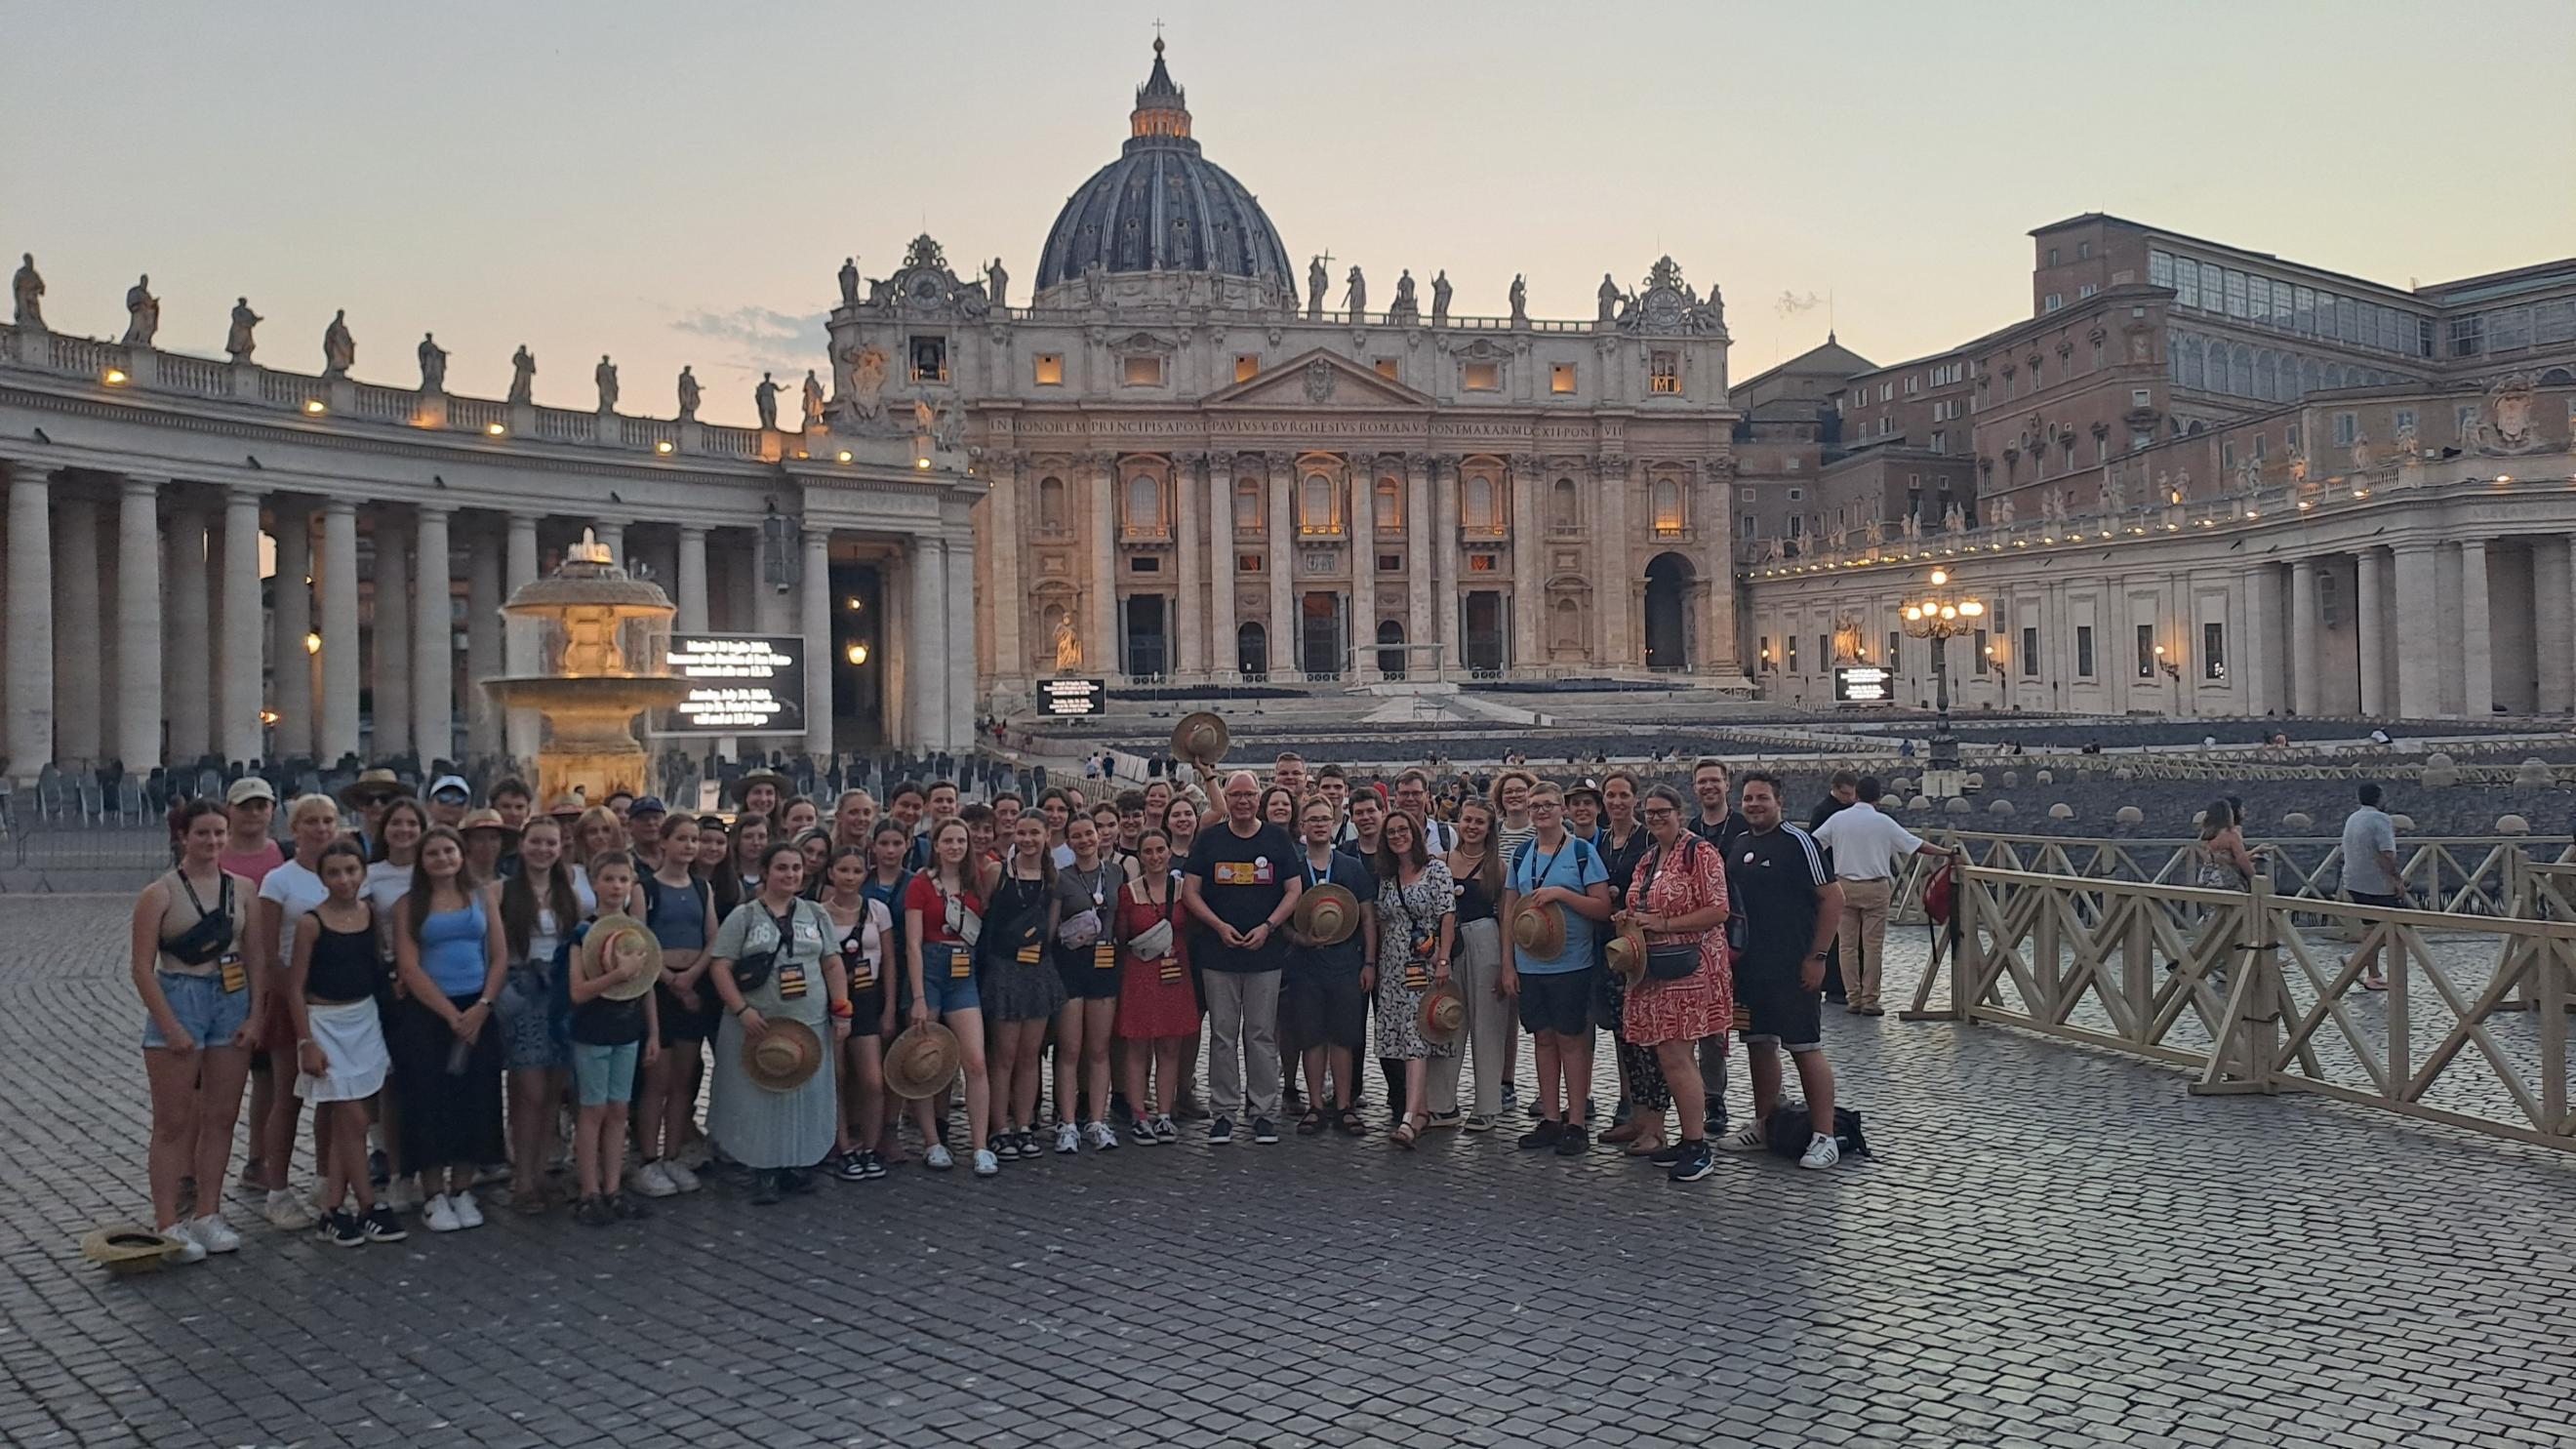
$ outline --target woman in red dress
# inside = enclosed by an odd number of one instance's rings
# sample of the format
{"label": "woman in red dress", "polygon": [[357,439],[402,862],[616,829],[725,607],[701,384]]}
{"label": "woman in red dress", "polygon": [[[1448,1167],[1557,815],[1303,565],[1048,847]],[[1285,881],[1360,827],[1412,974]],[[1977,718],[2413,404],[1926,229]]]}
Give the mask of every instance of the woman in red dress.
{"label": "woman in red dress", "polygon": [[[1122,966],[1116,1033],[1131,1044],[1125,1051],[1123,1089],[1132,1110],[1130,1137],[1140,1145],[1172,1142],[1179,1135],[1169,1111],[1180,1076],[1184,1042],[1194,1040],[1200,1028],[1200,1010],[1188,966],[1186,940],[1178,914],[1178,883],[1173,871],[1170,837],[1160,829],[1148,829],[1138,838],[1138,876],[1119,890],[1115,924]],[[1154,1095],[1148,1096],[1149,1069]]]}
{"label": "woman in red dress", "polygon": [[1728,902],[1723,858],[1717,849],[1685,827],[1685,805],[1677,790],[1659,783],[1648,792],[1641,814],[1653,844],[1632,877],[1620,921],[1642,930],[1650,952],[1695,948],[1698,965],[1687,975],[1664,980],[1650,975],[1628,990],[1622,1019],[1629,1042],[1655,1050],[1680,1114],[1680,1140],[1647,1160],[1670,1168],[1674,1182],[1695,1181],[1709,1173],[1713,1156],[1705,1138],[1705,1103],[1696,1060],[1697,1042],[1707,1037],[1723,1038],[1733,1019],[1731,971],[1724,944]]}

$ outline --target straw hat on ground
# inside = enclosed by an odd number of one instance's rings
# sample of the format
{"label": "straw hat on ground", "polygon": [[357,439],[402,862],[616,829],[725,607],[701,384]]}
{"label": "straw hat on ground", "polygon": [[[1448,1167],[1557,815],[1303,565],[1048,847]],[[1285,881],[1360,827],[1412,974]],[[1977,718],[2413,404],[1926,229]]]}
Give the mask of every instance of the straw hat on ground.
{"label": "straw hat on ground", "polygon": [[88,1233],[82,1240],[81,1251],[87,1260],[100,1265],[115,1275],[154,1271],[164,1266],[168,1256],[182,1249],[182,1244],[145,1226],[128,1221],[104,1225]]}

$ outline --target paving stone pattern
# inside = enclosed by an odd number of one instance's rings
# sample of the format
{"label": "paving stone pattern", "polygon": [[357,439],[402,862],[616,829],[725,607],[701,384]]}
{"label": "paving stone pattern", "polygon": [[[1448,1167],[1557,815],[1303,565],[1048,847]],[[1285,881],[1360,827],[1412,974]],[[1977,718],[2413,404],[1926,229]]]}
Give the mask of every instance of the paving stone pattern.
{"label": "paving stone pattern", "polygon": [[998,1181],[910,1170],[762,1210],[712,1187],[640,1224],[599,1231],[496,1211],[482,1231],[344,1251],[275,1233],[236,1195],[243,1250],[202,1266],[113,1282],[77,1258],[81,1228],[141,1212],[145,1104],[117,898],[0,900],[0,1441],[13,1445],[977,1445],[1654,1445],[2333,1446],[2565,1445],[2576,1441],[2576,1163],[2300,1099],[2189,1099],[2179,1074],[2006,1031],[1830,1016],[1828,1042],[1881,1155],[1823,1175],[1751,1158],[1685,1188],[1599,1151],[1577,1162],[1516,1154],[1505,1137],[1436,1136],[1416,1154],[1328,1137],[1212,1150],[1199,1143],[1005,1167]]}

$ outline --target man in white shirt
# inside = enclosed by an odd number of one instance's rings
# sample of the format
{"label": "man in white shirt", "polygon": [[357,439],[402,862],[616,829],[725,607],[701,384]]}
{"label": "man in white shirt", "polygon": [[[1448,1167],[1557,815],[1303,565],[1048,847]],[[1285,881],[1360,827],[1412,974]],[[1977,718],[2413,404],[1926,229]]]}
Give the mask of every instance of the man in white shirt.
{"label": "man in white shirt", "polygon": [[1881,1017],[1882,953],[1896,866],[1907,855],[1955,857],[1957,850],[1923,841],[1878,807],[1884,788],[1874,775],[1858,780],[1856,804],[1833,814],[1813,831],[1815,840],[1829,847],[1843,892],[1838,934],[1849,1012]]}

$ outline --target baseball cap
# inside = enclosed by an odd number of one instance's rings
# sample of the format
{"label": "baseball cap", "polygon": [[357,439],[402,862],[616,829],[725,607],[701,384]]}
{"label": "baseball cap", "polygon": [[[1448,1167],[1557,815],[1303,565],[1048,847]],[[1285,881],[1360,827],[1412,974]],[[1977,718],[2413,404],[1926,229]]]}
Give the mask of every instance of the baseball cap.
{"label": "baseball cap", "polygon": [[457,794],[471,799],[471,789],[466,780],[458,775],[450,774],[438,778],[430,788],[429,795],[433,798],[452,791]]}
{"label": "baseball cap", "polygon": [[226,804],[238,805],[254,800],[264,800],[274,804],[278,798],[274,789],[265,779],[254,776],[246,776],[231,784],[226,793]]}
{"label": "baseball cap", "polygon": [[666,804],[658,797],[648,795],[635,799],[629,807],[628,814],[630,818],[637,815],[666,815],[668,812]]}

